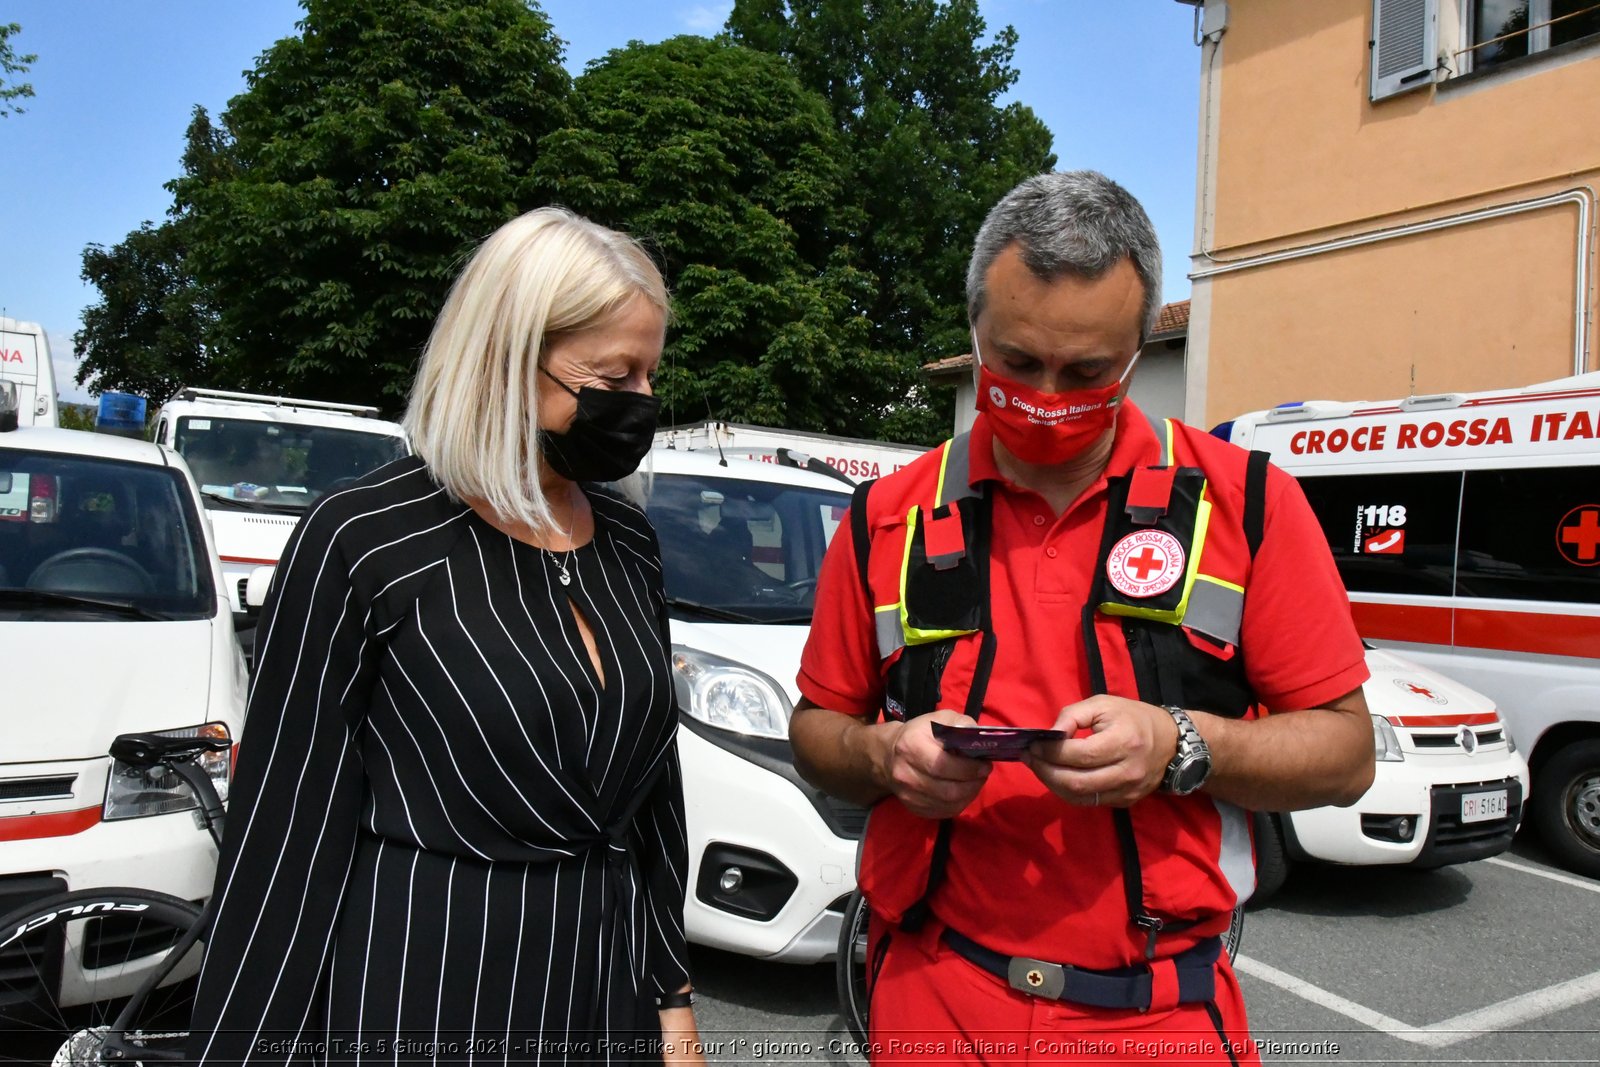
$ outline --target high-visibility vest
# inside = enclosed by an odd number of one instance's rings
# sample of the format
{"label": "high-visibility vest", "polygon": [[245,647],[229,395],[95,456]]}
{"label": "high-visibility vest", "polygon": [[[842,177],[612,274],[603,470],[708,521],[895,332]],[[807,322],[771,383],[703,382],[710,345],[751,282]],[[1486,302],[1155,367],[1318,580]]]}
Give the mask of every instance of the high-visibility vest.
{"label": "high-visibility vest", "polygon": [[[1108,479],[1108,503],[1093,587],[1078,619],[1064,619],[1062,634],[1084,644],[1093,691],[1238,718],[1255,704],[1238,644],[1251,561],[1262,534],[1266,454],[1249,453],[1169,419],[1156,427],[1164,462]],[[995,649],[989,609],[990,483],[969,484],[970,436],[961,434],[887,479],[860,487],[850,509],[858,568],[874,609],[876,641],[884,672],[883,715],[900,720],[948,707],[980,720]],[[911,928],[922,924],[948,858],[950,823],[921,819],[890,796],[873,807],[863,845],[858,880],[877,914]],[[1147,955],[1155,953],[1156,934],[1193,924],[1174,922],[1146,906],[1138,830],[1140,809],[1167,803],[1211,803],[1208,798],[1155,795],[1131,809],[1110,809],[1117,826],[1130,920],[1147,935]],[[1181,572],[1142,586],[1134,561],[1147,544],[1170,567],[1181,553]],[[1249,862],[1248,816],[1230,805],[1227,816]]]}

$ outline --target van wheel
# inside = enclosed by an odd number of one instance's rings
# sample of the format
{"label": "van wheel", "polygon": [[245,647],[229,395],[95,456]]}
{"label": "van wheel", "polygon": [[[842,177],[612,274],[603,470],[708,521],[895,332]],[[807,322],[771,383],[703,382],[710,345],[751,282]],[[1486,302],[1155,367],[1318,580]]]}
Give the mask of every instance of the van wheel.
{"label": "van wheel", "polygon": [[1278,893],[1286,881],[1292,862],[1287,853],[1279,815],[1255,811],[1253,819],[1257,885],[1250,901],[1250,905],[1259,905]]}
{"label": "van wheel", "polygon": [[1532,790],[1532,818],[1545,844],[1569,870],[1591,877],[1600,877],[1600,740],[1586,740],[1568,745],[1555,754],[1541,769]]}

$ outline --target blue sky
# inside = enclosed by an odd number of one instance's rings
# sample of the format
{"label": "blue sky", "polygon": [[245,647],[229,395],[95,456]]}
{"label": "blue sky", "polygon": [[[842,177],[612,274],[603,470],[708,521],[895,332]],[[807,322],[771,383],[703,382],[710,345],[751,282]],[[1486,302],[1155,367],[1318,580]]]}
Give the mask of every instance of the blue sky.
{"label": "blue sky", "polygon": [[[0,257],[0,314],[42,323],[50,337],[61,392],[69,399],[83,399],[72,377],[71,337],[96,293],[79,278],[84,246],[117,243],[144,220],[160,221],[171,200],[162,184],[176,175],[184,128],[195,103],[218,115],[244,84],[243,74],[275,40],[292,34],[301,10],[296,0],[10,0],[0,18],[23,26],[12,42],[18,52],[39,55],[26,79],[37,91],[24,113],[0,120],[6,165],[0,172],[4,257]],[[1158,228],[1166,257],[1165,300],[1185,299],[1187,258],[1192,242],[1200,55],[1191,40],[1191,10],[1169,0],[981,0],[981,10],[991,29],[1011,23],[1020,34],[1015,64],[1021,75],[1011,97],[1031,106],[1053,132],[1060,167],[1102,169],[1140,197]],[[732,0],[539,0],[565,42],[570,71],[632,39],[655,41],[681,33],[715,33],[721,26]]]}

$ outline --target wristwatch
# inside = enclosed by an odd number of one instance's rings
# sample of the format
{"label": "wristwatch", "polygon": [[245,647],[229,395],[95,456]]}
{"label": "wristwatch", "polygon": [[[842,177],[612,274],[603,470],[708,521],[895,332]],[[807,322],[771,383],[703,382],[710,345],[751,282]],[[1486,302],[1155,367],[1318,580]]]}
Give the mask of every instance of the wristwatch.
{"label": "wristwatch", "polygon": [[1185,710],[1169,704],[1165,709],[1172,717],[1178,731],[1177,751],[1166,769],[1161,785],[1164,790],[1175,795],[1187,795],[1199,789],[1210,774],[1212,763],[1209,748]]}

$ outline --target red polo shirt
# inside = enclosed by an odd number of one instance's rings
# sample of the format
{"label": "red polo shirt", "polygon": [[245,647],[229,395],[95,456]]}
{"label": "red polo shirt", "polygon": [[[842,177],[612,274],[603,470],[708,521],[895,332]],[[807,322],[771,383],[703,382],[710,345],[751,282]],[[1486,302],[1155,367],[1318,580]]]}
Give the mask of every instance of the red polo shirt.
{"label": "red polo shirt", "polygon": [[[933,911],[945,922],[1001,952],[1099,967],[1126,963],[1138,942],[1129,925],[1114,825],[1106,810],[1068,806],[1053,795],[1021,764],[999,763],[972,804],[956,819],[944,883],[933,898]],[[984,723],[1049,727],[1062,707],[1089,696],[1090,685],[1077,621],[1092,582],[1108,503],[1104,475],[1057,517],[1042,497],[1003,478],[993,459],[993,433],[982,413],[971,431],[971,482],[994,481],[990,607],[997,640],[995,663],[983,704]],[[1270,711],[1317,707],[1357,688],[1367,676],[1362,647],[1352,623],[1348,602],[1321,530],[1297,483],[1273,466],[1268,475],[1263,541],[1251,567],[1240,640],[1250,683]],[[822,707],[858,716],[875,715],[882,706],[883,678],[868,597],[858,578],[850,523],[837,531],[821,572],[814,617],[797,684],[805,698]],[[1158,441],[1147,419],[1129,402],[1119,416],[1107,476],[1162,462]],[[1192,851],[1197,885],[1215,880],[1207,864],[1215,846],[1175,834],[1165,846],[1181,856]],[[1219,908],[1231,910],[1231,889],[1215,889]]]}

